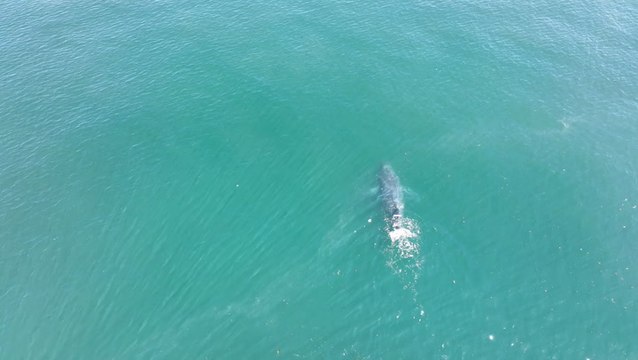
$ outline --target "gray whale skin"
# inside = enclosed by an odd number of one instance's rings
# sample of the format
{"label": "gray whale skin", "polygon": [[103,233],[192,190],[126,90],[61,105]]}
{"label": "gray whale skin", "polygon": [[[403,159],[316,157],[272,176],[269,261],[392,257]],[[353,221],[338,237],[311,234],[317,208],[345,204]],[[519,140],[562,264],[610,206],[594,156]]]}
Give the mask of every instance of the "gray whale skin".
{"label": "gray whale skin", "polygon": [[403,197],[403,193],[398,176],[396,174],[389,164],[383,164],[378,174],[379,188],[379,192],[380,198],[383,204],[386,222],[394,229],[397,229],[400,225],[400,221],[403,216],[404,204]]}

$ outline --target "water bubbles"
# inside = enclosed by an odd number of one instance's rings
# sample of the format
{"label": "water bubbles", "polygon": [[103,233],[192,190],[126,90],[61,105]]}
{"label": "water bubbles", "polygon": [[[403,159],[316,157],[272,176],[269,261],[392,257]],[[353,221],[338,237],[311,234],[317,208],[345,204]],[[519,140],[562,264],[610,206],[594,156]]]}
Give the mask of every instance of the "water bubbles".
{"label": "water bubbles", "polygon": [[388,234],[390,237],[392,247],[397,250],[398,254],[401,258],[413,258],[417,256],[419,252],[419,248],[418,237],[420,233],[420,230],[417,223],[413,220],[408,218],[401,218],[393,229],[389,229]]}
{"label": "water bubbles", "polygon": [[403,289],[410,293],[415,306],[414,312],[409,316],[420,323],[426,312],[418,301],[417,284],[422,269],[423,259],[420,253],[420,230],[418,225],[415,220],[400,216],[391,220],[386,219],[386,232],[390,239],[384,252],[387,258],[386,264],[398,277],[402,284]]}

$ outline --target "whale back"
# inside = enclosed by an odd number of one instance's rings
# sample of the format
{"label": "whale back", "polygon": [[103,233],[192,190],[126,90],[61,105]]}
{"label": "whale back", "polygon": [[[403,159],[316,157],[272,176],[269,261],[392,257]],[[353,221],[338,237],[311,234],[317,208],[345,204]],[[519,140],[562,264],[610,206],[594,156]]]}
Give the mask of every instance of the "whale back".
{"label": "whale back", "polygon": [[389,164],[384,164],[381,168],[378,175],[380,196],[383,203],[385,213],[387,218],[392,219],[403,216],[404,205],[403,198],[403,192],[400,183],[399,178]]}

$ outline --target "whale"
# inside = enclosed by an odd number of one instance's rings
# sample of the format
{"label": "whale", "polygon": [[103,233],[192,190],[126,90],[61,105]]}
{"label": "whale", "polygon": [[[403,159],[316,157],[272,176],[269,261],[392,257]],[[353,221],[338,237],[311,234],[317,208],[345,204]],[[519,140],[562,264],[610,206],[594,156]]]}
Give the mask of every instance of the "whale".
{"label": "whale", "polygon": [[385,220],[388,225],[391,229],[396,229],[400,227],[400,223],[403,216],[404,207],[403,192],[399,178],[390,165],[386,163],[387,164],[382,164],[378,174],[379,190],[379,196],[383,205]]}

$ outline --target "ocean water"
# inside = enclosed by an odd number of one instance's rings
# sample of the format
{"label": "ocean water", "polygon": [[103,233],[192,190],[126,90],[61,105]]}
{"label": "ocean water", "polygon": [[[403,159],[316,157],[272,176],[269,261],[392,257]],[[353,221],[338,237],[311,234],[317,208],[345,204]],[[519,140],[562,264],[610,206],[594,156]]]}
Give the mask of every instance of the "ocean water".
{"label": "ocean water", "polygon": [[[0,359],[638,359],[638,5],[632,1],[324,1],[144,1],[26,0],[0,3]],[[377,191],[376,172],[384,161],[392,165],[405,189],[405,210],[414,234],[394,243],[385,228]]]}

